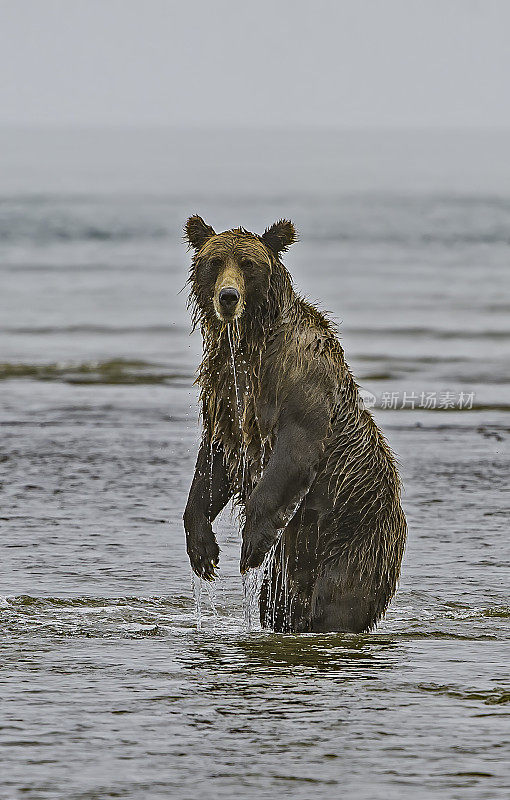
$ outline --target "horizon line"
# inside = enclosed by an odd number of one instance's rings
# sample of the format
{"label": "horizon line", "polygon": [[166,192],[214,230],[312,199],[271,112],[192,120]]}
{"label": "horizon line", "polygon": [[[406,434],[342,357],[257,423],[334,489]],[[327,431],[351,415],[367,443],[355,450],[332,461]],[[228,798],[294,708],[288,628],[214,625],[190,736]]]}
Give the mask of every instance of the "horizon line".
{"label": "horizon line", "polygon": [[222,125],[215,123],[181,123],[177,124],[165,123],[80,123],[20,122],[0,122],[0,131],[49,131],[72,132],[113,132],[118,131],[149,132],[202,132],[211,131],[239,133],[255,132],[262,133],[510,133],[510,125],[503,126],[473,125],[438,125],[426,124],[400,125],[396,124],[386,125],[332,125],[321,125],[289,124],[260,126],[248,125]]}

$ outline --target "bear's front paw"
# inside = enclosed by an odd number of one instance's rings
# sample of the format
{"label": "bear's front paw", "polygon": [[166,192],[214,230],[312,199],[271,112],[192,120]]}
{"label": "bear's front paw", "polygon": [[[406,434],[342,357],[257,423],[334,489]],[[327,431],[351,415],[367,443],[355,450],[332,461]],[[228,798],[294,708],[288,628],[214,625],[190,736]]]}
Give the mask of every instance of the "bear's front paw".
{"label": "bear's front paw", "polygon": [[216,576],[215,571],[218,565],[219,559],[219,547],[211,528],[199,535],[187,535],[187,551],[193,571],[200,577],[211,582]]}
{"label": "bear's front paw", "polygon": [[255,525],[251,525],[247,522],[243,530],[243,535],[240,564],[240,571],[243,575],[248,569],[259,567],[262,563],[266,554],[276,541],[278,530],[270,521],[262,521]]}

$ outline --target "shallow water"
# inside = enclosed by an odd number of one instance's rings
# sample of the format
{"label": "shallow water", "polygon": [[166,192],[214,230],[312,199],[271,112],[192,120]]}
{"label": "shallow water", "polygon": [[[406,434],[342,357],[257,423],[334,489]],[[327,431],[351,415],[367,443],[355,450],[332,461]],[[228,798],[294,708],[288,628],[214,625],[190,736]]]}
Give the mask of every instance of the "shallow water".
{"label": "shallow water", "polygon": [[[0,569],[3,623],[1,673],[3,709],[0,733],[1,797],[33,800],[127,798],[326,797],[348,792],[359,800],[445,797],[495,800],[508,797],[509,700],[508,491],[510,422],[508,260],[510,195],[376,192],[322,194],[261,192],[236,200],[143,192],[95,194],[78,189],[75,195],[18,191],[0,199],[0,403],[3,560]],[[410,533],[400,589],[384,622],[369,635],[276,635],[247,630],[238,564],[240,542],[235,519],[226,510],[216,527],[222,549],[219,581],[202,589],[202,626],[198,632],[181,519],[198,443],[196,390],[191,384],[201,348],[198,334],[190,338],[183,286],[189,259],[179,238],[183,218],[203,206],[213,224],[243,224],[256,230],[283,215],[293,216],[302,238],[286,258],[300,289],[329,309],[339,322],[348,360],[363,387],[376,397],[375,413],[401,463]],[[421,392],[436,393],[436,409],[419,408]],[[471,408],[458,409],[460,392],[474,395]],[[385,408],[385,393],[398,393],[397,408]]]}

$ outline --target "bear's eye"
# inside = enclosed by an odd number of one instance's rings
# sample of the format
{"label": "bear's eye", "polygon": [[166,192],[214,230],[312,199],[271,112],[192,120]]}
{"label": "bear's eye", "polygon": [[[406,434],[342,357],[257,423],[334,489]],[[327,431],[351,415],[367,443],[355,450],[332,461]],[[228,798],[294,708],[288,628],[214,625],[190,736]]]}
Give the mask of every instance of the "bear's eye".
{"label": "bear's eye", "polygon": [[245,269],[248,269],[252,267],[253,265],[253,261],[250,259],[243,259],[241,263],[241,267]]}
{"label": "bear's eye", "polygon": [[209,262],[210,266],[214,268],[219,268],[222,264],[222,259],[218,257],[213,257]]}

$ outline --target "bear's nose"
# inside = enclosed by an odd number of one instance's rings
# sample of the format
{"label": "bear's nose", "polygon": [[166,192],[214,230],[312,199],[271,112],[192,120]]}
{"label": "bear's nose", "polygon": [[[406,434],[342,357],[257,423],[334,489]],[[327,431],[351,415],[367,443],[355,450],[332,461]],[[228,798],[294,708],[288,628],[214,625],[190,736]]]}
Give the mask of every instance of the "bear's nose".
{"label": "bear's nose", "polygon": [[219,301],[222,307],[231,312],[233,311],[238,302],[240,298],[240,294],[238,290],[233,287],[227,287],[222,289],[219,294]]}

